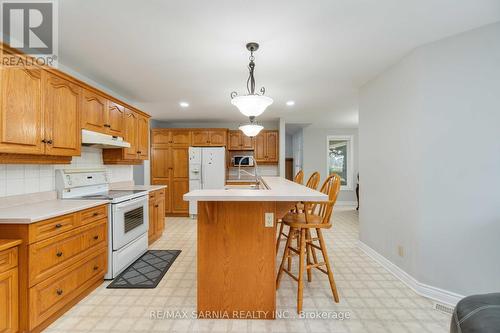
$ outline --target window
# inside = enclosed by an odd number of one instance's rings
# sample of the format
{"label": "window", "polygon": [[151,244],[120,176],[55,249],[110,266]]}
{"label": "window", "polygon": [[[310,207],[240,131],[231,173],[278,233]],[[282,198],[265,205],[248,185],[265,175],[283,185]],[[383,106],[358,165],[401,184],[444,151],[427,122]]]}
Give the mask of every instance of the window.
{"label": "window", "polygon": [[338,174],[341,178],[341,190],[353,190],[353,157],[352,159],[353,151],[352,146],[353,140],[353,136],[327,136],[327,174],[330,175],[334,173]]}

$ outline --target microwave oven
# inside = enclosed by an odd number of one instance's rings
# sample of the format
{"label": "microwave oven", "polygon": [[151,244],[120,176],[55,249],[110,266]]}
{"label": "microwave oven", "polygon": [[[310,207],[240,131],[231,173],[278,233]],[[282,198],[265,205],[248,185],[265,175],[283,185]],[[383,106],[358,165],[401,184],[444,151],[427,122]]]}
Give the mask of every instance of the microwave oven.
{"label": "microwave oven", "polygon": [[238,167],[239,165],[244,166],[254,166],[254,160],[252,156],[244,155],[237,155],[239,156],[234,156],[232,159],[233,165],[234,167]]}

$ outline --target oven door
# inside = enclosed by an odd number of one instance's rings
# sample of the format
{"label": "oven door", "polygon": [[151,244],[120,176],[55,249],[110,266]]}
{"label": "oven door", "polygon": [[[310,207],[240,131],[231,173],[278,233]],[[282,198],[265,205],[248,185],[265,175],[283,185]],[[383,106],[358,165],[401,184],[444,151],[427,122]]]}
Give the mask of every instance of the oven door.
{"label": "oven door", "polygon": [[112,205],[112,247],[115,251],[121,248],[145,233],[148,231],[148,196],[144,196],[139,198],[134,199],[124,202]]}

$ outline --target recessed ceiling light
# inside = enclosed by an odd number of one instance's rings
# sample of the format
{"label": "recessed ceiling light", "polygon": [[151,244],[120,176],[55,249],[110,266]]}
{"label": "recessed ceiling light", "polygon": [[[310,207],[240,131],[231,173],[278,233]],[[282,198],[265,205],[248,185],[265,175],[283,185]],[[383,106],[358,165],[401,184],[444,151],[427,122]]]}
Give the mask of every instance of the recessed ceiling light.
{"label": "recessed ceiling light", "polygon": [[294,106],[295,105],[295,101],[291,100],[289,101],[287,101],[286,104],[288,106]]}
{"label": "recessed ceiling light", "polygon": [[185,102],[180,102],[179,105],[180,107],[185,108],[189,107],[189,103]]}

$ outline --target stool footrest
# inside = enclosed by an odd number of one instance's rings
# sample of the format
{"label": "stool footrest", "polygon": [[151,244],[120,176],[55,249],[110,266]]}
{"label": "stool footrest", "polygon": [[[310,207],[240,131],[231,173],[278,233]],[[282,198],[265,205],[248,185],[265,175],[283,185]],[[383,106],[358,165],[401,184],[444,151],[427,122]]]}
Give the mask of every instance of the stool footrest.
{"label": "stool footrest", "polygon": [[284,269],[282,270],[292,278],[297,281],[298,281],[298,277],[297,277],[291,273],[291,272],[286,269]]}

